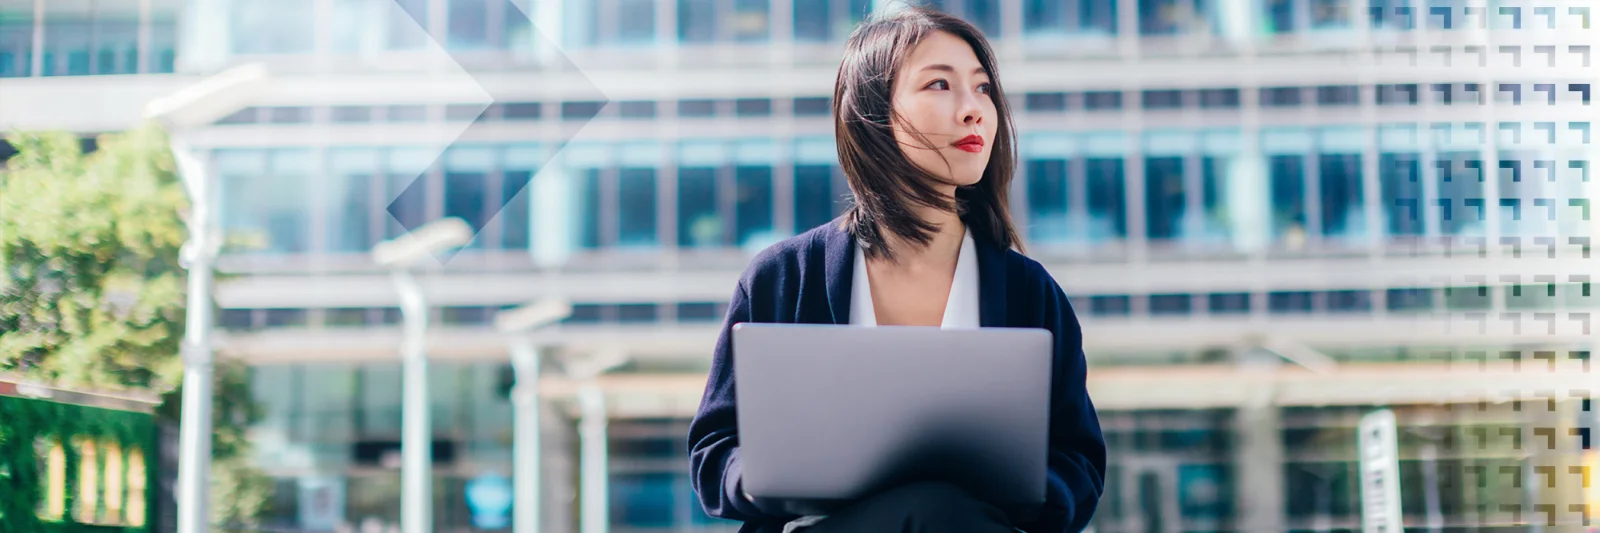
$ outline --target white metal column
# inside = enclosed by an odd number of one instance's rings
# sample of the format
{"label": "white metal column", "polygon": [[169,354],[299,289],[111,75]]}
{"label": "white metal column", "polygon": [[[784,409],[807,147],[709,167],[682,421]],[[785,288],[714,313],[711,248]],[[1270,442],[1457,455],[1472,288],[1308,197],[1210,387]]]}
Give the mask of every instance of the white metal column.
{"label": "white metal column", "polygon": [[513,533],[535,533],[540,530],[541,510],[541,483],[540,408],[538,385],[540,370],[540,353],[528,337],[519,335],[512,343],[512,361],[515,374],[515,383],[512,394],[514,409],[514,437],[513,450],[514,490]]}
{"label": "white metal column", "polygon": [[609,529],[609,468],[605,395],[596,382],[591,381],[580,390],[578,397],[582,414],[579,425],[581,454],[580,459],[580,498],[581,504],[580,533],[607,533]]}

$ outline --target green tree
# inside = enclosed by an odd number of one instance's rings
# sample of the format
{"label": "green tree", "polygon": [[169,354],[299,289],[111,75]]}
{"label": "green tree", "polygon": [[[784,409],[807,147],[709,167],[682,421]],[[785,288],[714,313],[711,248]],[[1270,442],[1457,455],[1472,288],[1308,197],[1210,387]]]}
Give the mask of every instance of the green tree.
{"label": "green tree", "polygon": [[[165,402],[156,412],[167,424],[178,421],[182,368],[179,350],[185,327],[186,272],[179,263],[179,250],[188,236],[184,218],[189,204],[162,129],[150,124],[127,132],[99,137],[97,151],[84,155],[77,138],[70,133],[18,133],[7,139],[18,151],[0,171],[0,273],[0,370],[58,386],[147,391],[160,395]],[[216,388],[212,511],[219,527],[252,527],[270,489],[270,481],[247,464],[251,450],[244,431],[261,415],[249,396],[247,373],[241,364],[218,358]]]}

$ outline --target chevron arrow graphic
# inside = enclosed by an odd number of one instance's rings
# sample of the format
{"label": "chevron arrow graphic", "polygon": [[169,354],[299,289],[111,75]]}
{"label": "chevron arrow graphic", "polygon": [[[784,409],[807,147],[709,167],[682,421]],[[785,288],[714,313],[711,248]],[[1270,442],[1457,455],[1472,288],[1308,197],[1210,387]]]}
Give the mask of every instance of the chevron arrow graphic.
{"label": "chevron arrow graphic", "polygon": [[[484,126],[483,115],[495,104],[510,100],[501,88],[505,84],[485,83],[489,73],[483,71],[482,62],[464,59],[460,51],[451,49],[443,25],[429,25],[426,3],[391,0],[397,8],[418,25],[435,45],[446,52],[451,59],[489,99],[477,112],[469,126],[452,136],[450,143],[431,157],[430,162],[386,208],[390,215],[408,233],[432,221],[413,216],[401,216],[407,201],[426,194],[428,170],[438,166],[449,151]],[[539,72],[551,72],[551,79],[559,78],[562,82],[564,97],[600,103],[602,107],[610,102],[601,92],[562,51],[556,42],[546,37],[534,22],[530,7],[522,5],[529,0],[486,0],[489,4],[498,3],[505,17],[520,17],[530,31],[530,37],[540,53]],[[479,220],[466,220],[475,238],[528,184],[502,195],[500,203]],[[563,127],[563,135],[555,149],[542,152],[537,168],[542,170],[571,139],[568,135],[575,135],[595,117],[583,117],[576,127]],[[453,249],[435,253],[435,258],[445,264],[459,251]],[[495,73],[504,75],[505,69],[497,69]]]}

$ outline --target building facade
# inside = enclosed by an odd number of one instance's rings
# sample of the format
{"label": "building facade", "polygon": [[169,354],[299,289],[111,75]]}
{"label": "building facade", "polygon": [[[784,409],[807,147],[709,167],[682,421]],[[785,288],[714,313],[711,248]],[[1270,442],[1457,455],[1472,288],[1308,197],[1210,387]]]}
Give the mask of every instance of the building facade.
{"label": "building facade", "polygon": [[[435,312],[430,344],[437,531],[495,530],[502,510],[480,491],[511,471],[508,341],[490,327],[495,312],[547,295],[575,301],[571,319],[534,334],[554,370],[544,381],[546,530],[578,531],[581,485],[605,482],[611,531],[731,531],[732,524],[703,516],[689,488],[685,438],[734,280],[757,250],[833,218],[849,201],[834,149],[828,101],[843,40],[865,13],[889,7],[865,0],[49,0],[0,0],[0,126],[106,132],[138,122],[144,105],[236,64],[262,63],[272,75],[208,125],[184,134],[206,154],[224,229],[236,239],[222,259],[220,351],[250,361],[267,420],[252,435],[277,488],[264,530],[318,531],[398,524],[401,399],[398,296],[368,253],[374,244],[425,221],[455,215],[484,228],[468,248],[422,278]],[[1106,491],[1093,526],[1097,532],[1342,531],[1361,527],[1356,420],[1377,405],[1397,411],[1406,527],[1436,531],[1522,531],[1580,523],[1587,455],[1590,333],[1591,124],[1586,5],[1325,0],[946,0],[935,4],[978,25],[994,43],[1021,140],[1012,204],[1027,246],[1068,292],[1084,329],[1091,387],[1112,455]],[[575,393],[587,384],[604,391],[603,440],[582,431]],[[598,356],[619,356],[625,363],[588,382],[563,370]],[[602,446],[610,461],[604,482],[581,477],[577,458]]]}

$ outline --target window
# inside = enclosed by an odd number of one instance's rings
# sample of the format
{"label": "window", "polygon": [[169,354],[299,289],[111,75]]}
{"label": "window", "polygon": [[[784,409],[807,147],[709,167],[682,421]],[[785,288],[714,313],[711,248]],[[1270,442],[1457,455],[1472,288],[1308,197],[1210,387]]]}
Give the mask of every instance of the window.
{"label": "window", "polygon": [[1452,311],[1485,310],[1490,308],[1491,297],[1486,286],[1478,286],[1476,287],[1445,287],[1444,292],[1446,309]]}
{"label": "window", "polygon": [[656,102],[652,101],[627,101],[619,103],[619,114],[622,118],[629,119],[647,119],[656,117]]}
{"label": "window", "polygon": [[184,6],[179,0],[159,0],[152,3],[149,21],[151,39],[149,49],[145,50],[141,66],[142,72],[161,73],[171,73],[175,71],[176,48],[178,29],[178,13]]}
{"label": "window", "polygon": [[247,107],[218,120],[215,124],[224,125],[253,124],[258,122],[262,109],[257,107]]}
{"label": "window", "polygon": [[1269,87],[1260,89],[1260,105],[1263,107],[1296,107],[1303,104],[1303,97],[1304,91],[1298,87]]}
{"label": "window", "polygon": [[656,322],[658,319],[658,306],[655,304],[647,304],[618,304],[617,309],[618,321],[625,323],[639,323]]}
{"label": "window", "polygon": [[871,10],[871,0],[814,0],[809,2],[794,2],[794,11],[793,15],[795,39],[799,41],[821,42],[825,41],[842,40]]}
{"label": "window", "polygon": [[1346,239],[1364,238],[1366,226],[1363,193],[1364,188],[1361,172],[1361,154],[1319,154],[1321,229],[1323,237]]}
{"label": "window", "polygon": [[1274,313],[1310,313],[1313,308],[1313,294],[1309,292],[1299,291],[1297,292],[1275,292],[1269,293],[1269,310]]}
{"label": "window", "polygon": [[667,472],[651,472],[647,473],[613,473],[610,481],[611,517],[611,522],[628,528],[671,528],[678,523],[677,517],[680,505],[675,474]]}
{"label": "window", "polygon": [[617,7],[617,16],[616,41],[620,44],[651,43],[655,41],[656,21],[656,0],[618,0]]}
{"label": "window", "polygon": [[427,116],[427,107],[423,105],[392,105],[387,108],[387,121],[392,122],[418,122],[426,120]]}
{"label": "window", "polygon": [[567,17],[565,38],[569,46],[595,46],[606,47],[648,45],[656,41],[656,0],[565,0]]}
{"label": "window", "polygon": [[1183,92],[1179,90],[1145,90],[1142,94],[1142,108],[1149,110],[1179,109],[1183,107]]}
{"label": "window", "polygon": [[1090,157],[1085,160],[1089,216],[1089,242],[1103,242],[1109,240],[1119,240],[1127,237],[1124,167],[1122,158]]}
{"label": "window", "polygon": [[303,327],[307,325],[307,313],[306,309],[265,309],[265,328],[278,328]]}
{"label": "window", "polygon": [[[491,206],[490,185],[490,172],[495,163],[493,152],[485,148],[453,148],[445,154],[444,185],[444,216],[460,218],[468,224],[476,233],[484,229],[496,206]],[[482,238],[475,238],[467,247],[482,248],[486,245]]]}
{"label": "window", "polygon": [[[490,43],[489,28],[491,0],[449,0],[448,5],[448,45],[453,49],[479,49],[488,47]],[[493,2],[497,10],[505,9],[506,2]],[[506,13],[500,13],[502,18]]]}
{"label": "window", "polygon": [[1206,20],[1210,10],[1205,0],[1138,0],[1139,30],[1141,35],[1153,36],[1166,35],[1178,35],[1188,33],[1193,29],[1203,29],[1202,32],[1210,32],[1211,23]]}
{"label": "window", "polygon": [[716,0],[678,0],[678,28],[679,38],[683,43],[697,44],[731,40],[737,42],[761,42],[767,40],[770,20],[768,0],[732,0],[732,11],[724,13],[718,9],[723,4]]}
{"label": "window", "polygon": [[962,17],[982,31],[989,40],[997,39],[1001,37],[1000,16],[1000,0],[961,0],[963,8]]}
{"label": "window", "polygon": [[264,108],[267,118],[267,122],[273,124],[302,124],[311,122],[312,118],[312,113],[310,107],[300,106],[283,106],[279,107],[270,107]]}
{"label": "window", "polygon": [[338,123],[361,123],[372,121],[373,108],[366,106],[333,106],[330,111],[330,117],[333,122]]}
{"label": "window", "polygon": [[678,0],[678,10],[677,15],[679,40],[685,43],[708,43],[714,41],[717,35],[716,10],[717,0]]}
{"label": "window", "polygon": [[740,42],[762,42],[768,39],[770,17],[768,0],[733,0],[734,9],[731,20],[727,21],[733,32],[734,40]]}
{"label": "window", "polygon": [[1145,158],[1146,188],[1146,225],[1148,238],[1152,240],[1166,240],[1179,239],[1184,236],[1184,219],[1187,208],[1184,174],[1184,158],[1172,156]]}
{"label": "window", "polygon": [[569,317],[562,322],[567,323],[597,323],[603,321],[604,311],[604,306],[597,304],[575,304]]}
{"label": "window", "polygon": [[1031,37],[1064,34],[1086,34],[1117,35],[1116,15],[1117,3],[1099,0],[1024,0],[1023,7],[1024,32]]}
{"label": "window", "polygon": [[389,201],[384,206],[386,226],[385,238],[395,238],[405,233],[408,228],[415,228],[425,223],[429,205],[433,205],[438,199],[428,193],[429,167],[433,162],[433,153],[424,149],[395,149],[387,152],[385,157],[384,180],[387,185],[384,198]]}
{"label": "window", "polygon": [[832,137],[799,138],[793,147],[794,177],[794,228],[800,233],[826,223],[841,214],[846,204],[841,200],[848,189],[843,182],[843,176],[838,167],[836,143]]}
{"label": "window", "polygon": [[1350,27],[1352,20],[1350,0],[1309,0],[1311,28],[1316,29],[1323,29],[1346,28]]}
{"label": "window", "polygon": [[681,322],[711,322],[716,321],[721,318],[717,312],[717,304],[710,302],[684,302],[676,304],[676,312],[677,320]]}
{"label": "window", "polygon": [[1129,296],[1123,295],[1111,295],[1107,296],[1093,296],[1090,300],[1091,314],[1098,316],[1128,316],[1131,312],[1131,300]]}
{"label": "window", "polygon": [[1271,204],[1272,235],[1275,240],[1297,239],[1305,237],[1306,217],[1305,178],[1304,157],[1300,155],[1271,155],[1268,162]]}
{"label": "window", "polygon": [[[391,0],[401,9],[389,9],[388,38],[388,47],[392,50],[408,50],[425,47],[431,40],[426,29],[430,23],[428,0]],[[299,32],[309,35],[311,32]],[[302,27],[312,27],[308,24]]]}
{"label": "window", "polygon": [[1028,220],[1027,237],[1030,241],[1043,242],[1060,242],[1068,239],[1071,231],[1068,215],[1068,188],[1067,161],[1062,159],[1031,159],[1026,162]]}
{"label": "window", "polygon": [[1283,34],[1295,31],[1297,27],[1295,22],[1296,8],[1294,0],[1265,0],[1264,5],[1266,12],[1262,20],[1268,33],[1277,34]]}
{"label": "window", "polygon": [[[231,5],[228,31],[232,38],[232,53],[245,55],[262,54],[303,54],[312,52],[315,32],[308,30],[316,27],[314,0],[234,0]],[[417,0],[401,0],[402,5],[409,3],[417,3]]]}
{"label": "window", "polygon": [[1485,171],[1480,152],[1462,150],[1441,153],[1434,163],[1438,186],[1438,200],[1430,205],[1438,211],[1440,233],[1447,235],[1475,235],[1484,232],[1484,187]]}
{"label": "window", "polygon": [[229,331],[247,331],[257,327],[255,320],[255,313],[253,309],[223,309],[218,319],[218,325],[222,328]]}
{"label": "window", "polygon": [[795,227],[798,233],[826,224],[842,212],[844,204],[840,199],[843,191],[834,191],[839,174],[838,167],[833,164],[810,164],[802,163],[795,166],[794,171],[795,193]]}
{"label": "window", "polygon": [[1404,311],[1425,311],[1433,308],[1433,296],[1436,290],[1424,288],[1395,288],[1386,290],[1387,309],[1391,312]]}
{"label": "window", "polygon": [[216,152],[215,159],[221,184],[223,223],[224,230],[230,234],[243,234],[255,237],[262,251],[276,253],[305,252],[309,242],[309,190],[311,171],[311,154],[303,150],[228,150]]}
{"label": "window", "polygon": [[536,102],[514,102],[504,104],[502,108],[502,116],[504,120],[535,120],[540,118],[540,104]]}
{"label": "window", "polygon": [[0,0],[0,78],[13,77],[26,77],[33,75],[32,66],[35,7],[34,2],[25,0]]}
{"label": "window", "polygon": [[[42,74],[48,76],[77,75],[126,74],[138,72],[139,51],[138,46],[141,21],[140,11],[136,3],[90,2],[45,2],[44,7],[44,40]],[[19,6],[0,7],[0,11],[20,11]],[[0,20],[9,19],[10,13],[0,13]],[[31,26],[31,13],[25,18]]]}
{"label": "window", "polygon": [[378,233],[373,216],[382,212],[377,207],[374,184],[380,173],[379,155],[375,150],[361,149],[341,149],[332,151],[329,156],[330,170],[325,186],[329,199],[327,215],[330,233],[328,241],[332,250],[343,252],[367,252],[378,242]]}
{"label": "window", "polygon": [[533,176],[537,175],[543,154],[540,147],[523,145],[507,147],[503,156],[500,189],[500,210],[497,221],[500,226],[501,248],[508,250],[527,250],[531,244],[532,192],[529,191]]}
{"label": "window", "polygon": [[745,117],[759,117],[770,116],[772,112],[772,103],[770,99],[764,98],[754,98],[750,99],[741,99],[735,100],[735,112],[736,116]]}
{"label": "window", "polygon": [[1378,105],[1417,105],[1419,101],[1419,86],[1415,84],[1381,84],[1376,86],[1376,100]]}
{"label": "window", "polygon": [[331,327],[359,327],[367,325],[369,312],[367,308],[330,308],[325,310],[325,314],[324,325]]}
{"label": "window", "polygon": [[601,185],[602,169],[580,167],[572,170],[569,176],[574,181],[573,186],[578,208],[571,211],[575,219],[573,226],[575,240],[580,248],[592,250],[601,247]]}
{"label": "window", "polygon": [[678,115],[681,117],[713,117],[716,113],[716,100],[696,99],[698,100],[682,100],[678,102]]}
{"label": "window", "polygon": [[750,246],[760,243],[762,239],[769,237],[773,228],[773,198],[772,169],[770,165],[743,164],[735,168],[735,246]]}
{"label": "window", "polygon": [[1091,111],[1109,111],[1122,109],[1122,93],[1115,91],[1092,91],[1084,93],[1083,97],[1084,103],[1084,109]]}
{"label": "window", "polygon": [[492,113],[498,111],[491,106],[485,106],[481,104],[449,104],[444,107],[445,120],[458,122],[469,121],[489,120],[493,117]]}
{"label": "window", "polygon": [[827,97],[803,97],[793,99],[793,112],[795,116],[830,116],[832,112],[831,107],[831,98]]}
{"label": "window", "polygon": [[1029,111],[1041,112],[1064,111],[1067,109],[1066,93],[1053,92],[1051,93],[1027,93],[1025,97],[1025,109]]}
{"label": "window", "polygon": [[678,172],[678,245],[682,247],[709,247],[723,244],[723,234],[724,230],[718,208],[717,167],[679,167]]}
{"label": "window", "polygon": [[651,167],[620,168],[618,179],[618,245],[626,247],[648,247],[657,245],[656,222],[656,169]]}
{"label": "window", "polygon": [[1557,299],[1557,291],[1555,283],[1545,283],[1534,285],[1516,285],[1503,287],[1506,308],[1516,310],[1551,310],[1555,308]]}
{"label": "window", "polygon": [[1366,312],[1372,309],[1371,292],[1362,290],[1346,290],[1344,291],[1332,291],[1327,293],[1327,304],[1329,312]]}
{"label": "window", "polygon": [[1358,105],[1360,101],[1360,87],[1353,85],[1342,85],[1338,86],[1320,86],[1315,88],[1318,105],[1327,106],[1335,106]]}
{"label": "window", "polygon": [[1215,293],[1208,295],[1209,312],[1215,314],[1238,313],[1249,313],[1251,306],[1250,293]]}
{"label": "window", "polygon": [[1191,313],[1192,299],[1189,294],[1157,294],[1149,296],[1149,307],[1151,315],[1186,315]]}
{"label": "window", "polygon": [[580,101],[576,102],[563,102],[561,106],[561,117],[564,120],[575,121],[583,121],[592,119],[600,113],[604,104],[602,102],[588,101]]}
{"label": "window", "polygon": [[1385,231],[1392,236],[1420,236],[1424,234],[1423,216],[1425,204],[1422,197],[1420,156],[1415,153],[1382,153],[1379,160],[1379,180],[1382,185],[1382,215],[1385,219]]}
{"label": "window", "polygon": [[1240,107],[1240,89],[1232,88],[1224,89],[1201,89],[1199,92],[1200,107],[1206,109],[1236,109]]}

